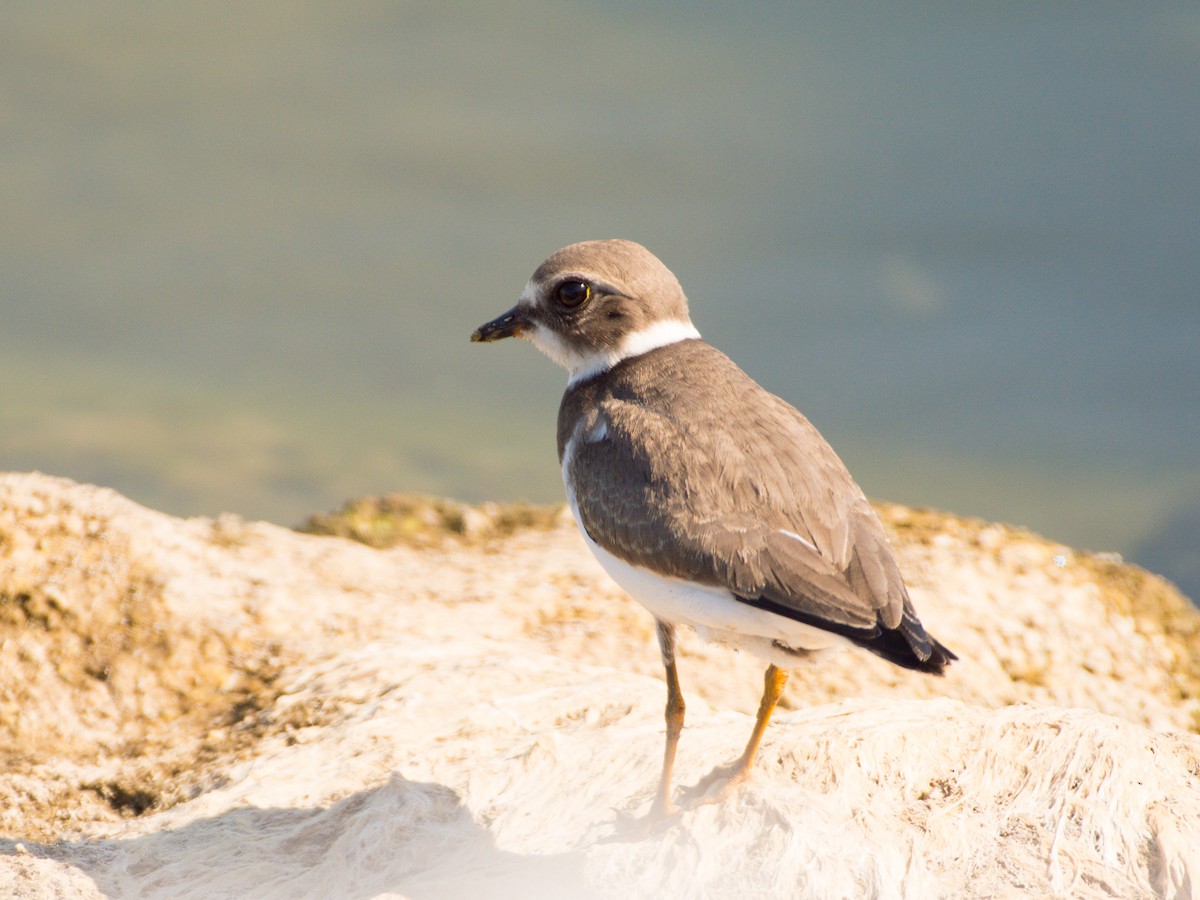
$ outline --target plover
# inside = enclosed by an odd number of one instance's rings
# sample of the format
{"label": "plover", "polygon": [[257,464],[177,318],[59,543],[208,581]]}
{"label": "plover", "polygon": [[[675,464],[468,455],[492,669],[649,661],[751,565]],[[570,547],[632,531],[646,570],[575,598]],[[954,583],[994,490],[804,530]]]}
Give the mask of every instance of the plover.
{"label": "plover", "polygon": [[554,253],[536,269],[514,308],[475,330],[471,341],[488,342],[513,336],[526,338],[570,373],[558,415],[557,446],[568,503],[586,543],[611,578],[653,614],[667,681],[666,738],[661,776],[649,819],[661,819],[677,810],[671,795],[672,770],[685,712],[675,660],[675,626],[691,625],[701,637],[745,650],[767,662],[764,691],[753,730],[741,758],[716,769],[695,788],[702,800],[720,799],[746,777],[790,669],[810,657],[841,646],[858,646],[902,667],[939,675],[956,655],[928,634],[918,619],[881,523],[843,463],[811,423],[788,403],[762,388],[725,355],[702,340],[690,319],[686,297],[675,275],[643,246],[623,239],[575,243]]}

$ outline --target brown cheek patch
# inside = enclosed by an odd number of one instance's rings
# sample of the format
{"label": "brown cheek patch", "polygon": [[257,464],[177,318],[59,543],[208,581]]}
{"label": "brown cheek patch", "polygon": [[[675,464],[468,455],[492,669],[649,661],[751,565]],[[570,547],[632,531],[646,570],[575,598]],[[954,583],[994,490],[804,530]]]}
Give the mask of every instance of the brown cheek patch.
{"label": "brown cheek patch", "polygon": [[[632,305],[625,302],[623,298],[607,296],[592,303],[570,322],[570,331],[573,341],[594,350],[613,350],[625,335],[636,328]],[[621,317],[610,318],[610,314],[618,308],[622,313]]]}

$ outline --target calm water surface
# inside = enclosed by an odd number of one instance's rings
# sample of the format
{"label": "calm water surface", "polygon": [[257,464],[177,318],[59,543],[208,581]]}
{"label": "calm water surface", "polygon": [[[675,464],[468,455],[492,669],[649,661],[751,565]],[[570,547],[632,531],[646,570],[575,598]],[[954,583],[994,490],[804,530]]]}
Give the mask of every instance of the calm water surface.
{"label": "calm water surface", "polygon": [[517,3],[163,4],[7,3],[0,38],[0,469],[35,469],[110,485],[149,505],[182,514],[236,513],[291,524],[356,494],[402,489],[477,498],[560,500],[552,424],[565,375],[525,345],[470,346],[470,329],[510,306],[536,263],[571,240],[622,235],[646,243],[682,278],[699,329],[766,385],[808,413],[872,495],[1028,525],[1069,543],[1125,553],[1200,592],[1200,11],[1196,4],[708,3]]}

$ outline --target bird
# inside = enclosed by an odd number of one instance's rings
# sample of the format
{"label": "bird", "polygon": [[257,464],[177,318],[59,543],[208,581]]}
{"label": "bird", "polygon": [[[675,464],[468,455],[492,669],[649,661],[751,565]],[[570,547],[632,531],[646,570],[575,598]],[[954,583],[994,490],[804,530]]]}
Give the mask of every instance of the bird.
{"label": "bird", "polygon": [[745,651],[767,663],[760,706],[744,752],[733,763],[716,768],[687,794],[702,802],[718,802],[746,780],[790,670],[839,648],[858,647],[904,668],[940,676],[957,655],[927,633],[916,614],[884,528],[863,492],[832,448],[801,412],[751,379],[729,357],[703,340],[691,320],[687,298],[676,276],[652,252],[634,241],[611,239],[573,243],[553,253],[534,271],[514,307],[471,333],[473,343],[524,338],[569,373],[557,420],[557,449],[567,500],[584,542],[613,581],[652,613],[667,683],[662,773],[646,821],[662,821],[683,811],[672,795],[673,770],[686,710],[676,663],[676,628],[689,625],[701,638]]}

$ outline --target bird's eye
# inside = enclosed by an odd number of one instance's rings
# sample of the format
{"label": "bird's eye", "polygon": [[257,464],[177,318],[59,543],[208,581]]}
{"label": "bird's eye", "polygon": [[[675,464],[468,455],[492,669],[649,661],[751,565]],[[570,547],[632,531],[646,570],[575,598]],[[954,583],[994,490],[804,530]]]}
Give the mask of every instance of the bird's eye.
{"label": "bird's eye", "polygon": [[583,305],[591,297],[591,289],[589,284],[583,281],[569,280],[559,284],[556,290],[556,299],[561,306],[568,309],[574,309]]}

